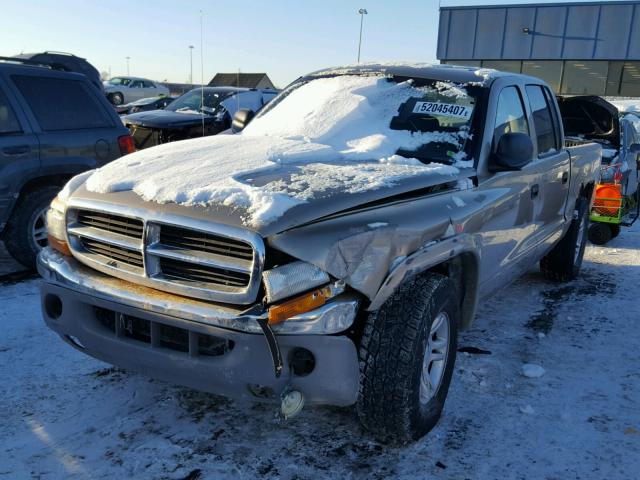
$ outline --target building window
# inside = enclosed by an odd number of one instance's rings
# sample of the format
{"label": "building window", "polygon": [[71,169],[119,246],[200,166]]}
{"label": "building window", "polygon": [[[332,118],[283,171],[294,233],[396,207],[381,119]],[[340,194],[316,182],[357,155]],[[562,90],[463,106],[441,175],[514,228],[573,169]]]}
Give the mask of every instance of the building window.
{"label": "building window", "polygon": [[481,61],[470,60],[448,60],[440,62],[443,64],[447,64],[461,66],[478,67],[478,69],[481,65]]}
{"label": "building window", "polygon": [[563,94],[573,94],[584,95],[588,94],[597,95],[604,95],[606,90],[607,77],[608,71],[608,62],[604,61],[566,61],[564,67],[564,73],[560,92]]}
{"label": "building window", "polygon": [[636,97],[640,96],[640,62],[625,62],[620,83],[620,91],[619,95],[623,96]]}
{"label": "building window", "polygon": [[521,73],[521,63],[523,63],[519,61],[497,60],[490,60],[482,61],[482,67],[502,71],[516,73]]}
{"label": "building window", "polygon": [[531,76],[544,80],[554,91],[559,93],[562,75],[562,61],[523,61],[522,73]]}

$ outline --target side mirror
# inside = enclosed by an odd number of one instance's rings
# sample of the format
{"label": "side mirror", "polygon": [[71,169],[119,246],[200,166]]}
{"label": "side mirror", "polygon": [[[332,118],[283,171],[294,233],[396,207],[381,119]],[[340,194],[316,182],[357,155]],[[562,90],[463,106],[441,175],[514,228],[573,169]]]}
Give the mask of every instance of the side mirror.
{"label": "side mirror", "polygon": [[496,151],[492,156],[489,165],[490,172],[511,171],[515,171],[520,170],[531,161],[533,154],[533,143],[529,135],[522,133],[506,133],[501,136],[497,146]]}
{"label": "side mirror", "polygon": [[254,118],[255,114],[254,110],[248,109],[239,109],[235,114],[233,118],[231,128],[233,133],[237,133],[243,130],[250,122]]}

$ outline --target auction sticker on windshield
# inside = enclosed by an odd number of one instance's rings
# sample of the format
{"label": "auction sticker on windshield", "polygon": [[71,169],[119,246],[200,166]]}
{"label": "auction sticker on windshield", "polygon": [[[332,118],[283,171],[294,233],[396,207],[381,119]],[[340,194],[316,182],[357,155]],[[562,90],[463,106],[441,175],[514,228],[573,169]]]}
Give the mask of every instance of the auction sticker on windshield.
{"label": "auction sticker on windshield", "polygon": [[453,117],[466,119],[470,118],[473,108],[473,107],[454,104],[435,102],[422,102],[418,101],[413,109],[413,113],[437,114],[436,115]]}

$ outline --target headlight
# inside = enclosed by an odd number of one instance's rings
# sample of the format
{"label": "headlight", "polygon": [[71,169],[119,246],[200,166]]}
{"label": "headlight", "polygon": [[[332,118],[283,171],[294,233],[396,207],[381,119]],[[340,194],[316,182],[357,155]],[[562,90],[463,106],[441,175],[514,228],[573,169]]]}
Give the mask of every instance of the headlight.
{"label": "headlight", "polygon": [[265,287],[267,303],[272,303],[282,299],[290,297],[304,291],[310,290],[321,285],[326,284],[330,281],[328,274],[317,267],[309,263],[301,261],[296,261],[270,270],[264,271],[262,275]]}
{"label": "headlight", "polygon": [[71,255],[66,234],[65,207],[65,203],[57,196],[52,202],[46,216],[46,223],[49,245],[56,250],[65,255]]}
{"label": "headlight", "polygon": [[93,170],[82,173],[72,178],[67,183],[52,202],[46,216],[46,222],[49,244],[54,249],[66,255],[71,255],[66,234],[66,222],[65,218],[67,201],[71,194],[81,186],[91,174],[95,171]]}

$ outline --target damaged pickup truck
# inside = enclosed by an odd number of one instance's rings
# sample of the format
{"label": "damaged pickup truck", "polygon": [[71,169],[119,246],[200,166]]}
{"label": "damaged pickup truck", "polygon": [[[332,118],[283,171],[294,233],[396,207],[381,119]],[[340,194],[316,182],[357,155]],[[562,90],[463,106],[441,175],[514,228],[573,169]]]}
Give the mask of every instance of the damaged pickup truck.
{"label": "damaged pickup truck", "polygon": [[95,171],[75,177],[55,199],[48,214],[50,245],[39,256],[43,313],[46,324],[73,347],[109,363],[192,388],[237,398],[242,397],[278,402],[285,417],[294,414],[305,404],[355,405],[362,424],[377,436],[403,442],[419,438],[434,427],[441,414],[454,369],[458,332],[470,326],[479,300],[506,286],[538,262],[545,277],[559,282],[577,276],[583,259],[591,195],[601,159],[601,147],[592,143],[566,148],[559,109],[550,89],[538,78],[461,67],[414,65],[370,65],[318,71],[295,81],[249,122],[241,110],[233,121],[238,134],[183,141],[138,152]]}

